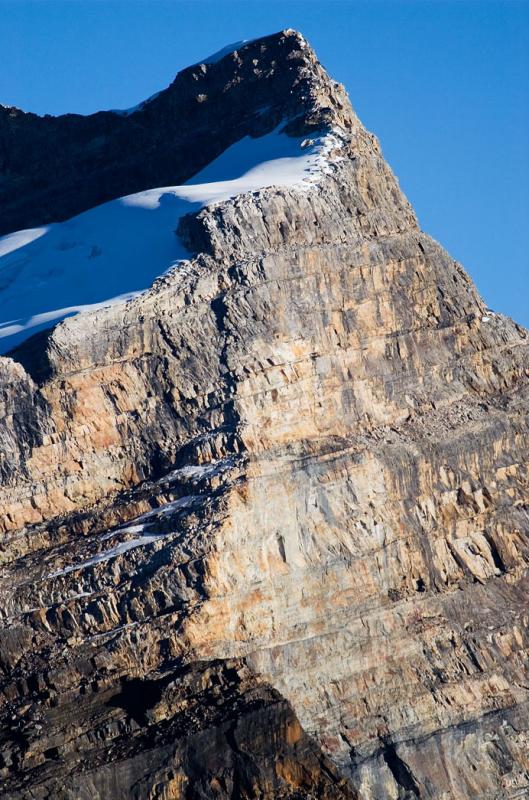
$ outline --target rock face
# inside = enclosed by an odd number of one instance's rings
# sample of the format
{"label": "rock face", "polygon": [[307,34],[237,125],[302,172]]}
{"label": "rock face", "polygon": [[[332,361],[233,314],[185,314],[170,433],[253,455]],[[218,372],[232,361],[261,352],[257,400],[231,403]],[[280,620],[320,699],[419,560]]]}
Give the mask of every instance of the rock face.
{"label": "rock face", "polygon": [[[308,189],[273,187],[211,206],[182,220],[179,233],[198,255],[130,303],[71,318],[0,360],[1,579],[1,777],[4,797],[22,799],[333,798],[392,799],[521,798],[529,794],[528,623],[528,340],[526,330],[485,308],[464,270],[422,231],[375,141],[356,119],[341,88],[329,79],[300,35],[290,30],[247,45],[210,65],[198,65],[180,74],[166,92],[128,117],[113,114],[41,119],[12,110],[1,111],[2,186],[20,186],[20,203],[2,201],[4,231],[64,217],[103,199],[188,176],[237,137],[270,131],[282,119],[295,134],[332,127],[339,140],[317,184]],[[148,142],[152,148],[137,171],[128,169]],[[31,145],[38,171],[19,157]],[[80,175],[93,175],[79,196],[74,188]]]}

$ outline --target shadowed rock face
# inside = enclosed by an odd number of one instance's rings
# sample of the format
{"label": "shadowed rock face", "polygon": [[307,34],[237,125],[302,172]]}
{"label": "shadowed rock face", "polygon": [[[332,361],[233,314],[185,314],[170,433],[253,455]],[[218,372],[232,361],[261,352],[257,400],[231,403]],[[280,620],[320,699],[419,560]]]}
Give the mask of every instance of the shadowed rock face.
{"label": "shadowed rock face", "polygon": [[[47,125],[56,126],[81,161],[57,157],[57,177],[32,190],[21,176],[24,204],[10,210],[13,229],[73,214],[65,176],[81,175],[86,151],[71,126],[133,126],[141,114],[143,135],[167,143],[167,107],[178,100],[181,115],[200,128],[195,96],[228,97],[202,125],[215,121],[215,140],[191,155],[176,141],[172,153],[176,178],[166,176],[163,158],[131,187],[126,166],[132,151],[119,153],[106,194],[94,199],[100,178],[88,179],[76,209],[156,183],[179,182],[226,144],[249,132],[246,97],[275,98],[259,124],[264,133],[284,118],[293,133],[333,125],[338,141],[317,184],[301,189],[269,188],[214,205],[182,220],[179,233],[197,255],[132,302],[69,319],[0,361],[1,579],[1,780],[9,798],[360,798],[364,800],[521,798],[529,791],[527,620],[528,502],[528,333],[509,320],[486,310],[464,270],[421,230],[380,151],[299,34],[289,31],[251,44],[211,66],[186,69],[158,99],[126,118],[107,114],[41,120],[9,110],[25,136],[39,135],[48,147]],[[16,162],[18,145],[5,143],[6,158]],[[209,81],[207,91],[177,89]]]}
{"label": "shadowed rock face", "polygon": [[331,83],[305,45],[301,50],[296,36],[274,36],[248,43],[232,54],[213,63],[196,64],[180,72],[169,87],[131,112],[101,112],[87,116],[72,114],[42,117],[13,108],[0,106],[0,234],[66,219],[100,203],[154,186],[176,185],[183,183],[235,142],[248,135],[259,135],[282,120],[302,115],[316,124],[331,113],[324,102],[315,114],[314,88],[324,92],[320,100],[334,104],[347,101],[339,89],[331,99]]}

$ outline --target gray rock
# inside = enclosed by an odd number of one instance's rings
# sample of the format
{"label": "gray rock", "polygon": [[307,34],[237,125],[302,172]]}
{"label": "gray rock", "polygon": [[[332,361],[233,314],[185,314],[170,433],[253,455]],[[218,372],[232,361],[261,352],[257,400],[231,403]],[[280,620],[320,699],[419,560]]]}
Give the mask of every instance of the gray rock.
{"label": "gray rock", "polygon": [[[528,792],[527,562],[528,333],[502,315],[490,315],[462,267],[421,230],[375,140],[358,122],[339,87],[329,79],[300,35],[289,31],[251,44],[209,68],[193,67],[181,74],[210,99],[230,83],[253,96],[255,56],[261,52],[275,77],[255,76],[273,91],[278,115],[298,113],[291,131],[333,125],[340,140],[317,184],[304,190],[271,188],[214,205],[182,221],[180,233],[198,254],[130,303],[73,317],[0,361],[1,532],[2,779],[6,798],[352,798],[519,798]],[[57,218],[71,212],[58,183],[47,187]],[[248,132],[247,121],[233,122],[240,100],[226,105],[232,140]],[[27,219],[40,219],[38,195]],[[123,194],[124,183],[116,178],[111,193]]]}

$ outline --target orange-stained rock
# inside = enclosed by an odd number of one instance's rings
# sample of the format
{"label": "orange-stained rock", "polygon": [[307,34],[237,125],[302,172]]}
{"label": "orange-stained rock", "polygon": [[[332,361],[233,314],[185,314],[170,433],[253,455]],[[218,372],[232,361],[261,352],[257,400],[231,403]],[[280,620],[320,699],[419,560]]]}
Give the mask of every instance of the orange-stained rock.
{"label": "orange-stained rock", "polygon": [[[298,135],[332,126],[337,142],[316,184],[302,189],[273,187],[213,205],[181,221],[179,232],[198,255],[131,302],[66,319],[48,336],[0,359],[0,545],[2,629],[0,633],[0,773],[5,797],[73,800],[211,798],[359,798],[365,800],[520,798],[529,792],[528,644],[529,420],[527,332],[508,319],[487,310],[464,270],[422,230],[373,138],[357,120],[341,87],[329,79],[300,35],[289,31],[247,45],[206,70],[210,90],[225,97],[226,125],[241,111],[230,107],[230,87],[262,68],[283,70],[299,111],[289,108],[289,131]],[[199,65],[176,104],[196,103]],[[271,107],[259,123],[262,133],[279,123]]]}

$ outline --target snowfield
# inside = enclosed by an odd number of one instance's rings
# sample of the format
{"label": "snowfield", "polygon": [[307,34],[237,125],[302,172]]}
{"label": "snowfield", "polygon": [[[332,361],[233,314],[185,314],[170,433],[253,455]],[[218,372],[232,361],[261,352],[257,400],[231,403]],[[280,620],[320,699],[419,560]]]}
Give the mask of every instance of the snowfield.
{"label": "snowfield", "polygon": [[0,353],[5,353],[33,334],[72,314],[128,300],[149,287],[155,279],[191,256],[175,233],[182,216],[208,205],[226,200],[239,194],[275,185],[305,188],[327,170],[326,155],[336,137],[332,134],[306,142],[276,131],[257,139],[245,138],[229,148],[185,185],[150,189],[100,205],[65,222],[16,232],[0,238]]}

